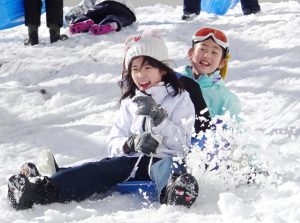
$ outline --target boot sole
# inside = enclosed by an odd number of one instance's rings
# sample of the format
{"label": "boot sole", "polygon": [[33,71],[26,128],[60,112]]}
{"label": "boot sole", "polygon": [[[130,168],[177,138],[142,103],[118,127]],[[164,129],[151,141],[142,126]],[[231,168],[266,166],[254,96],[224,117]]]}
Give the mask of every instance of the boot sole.
{"label": "boot sole", "polygon": [[196,200],[198,196],[199,187],[196,179],[190,174],[183,174],[176,179],[174,187],[171,193],[168,198],[168,204],[173,205],[181,205],[190,208],[192,205]]}

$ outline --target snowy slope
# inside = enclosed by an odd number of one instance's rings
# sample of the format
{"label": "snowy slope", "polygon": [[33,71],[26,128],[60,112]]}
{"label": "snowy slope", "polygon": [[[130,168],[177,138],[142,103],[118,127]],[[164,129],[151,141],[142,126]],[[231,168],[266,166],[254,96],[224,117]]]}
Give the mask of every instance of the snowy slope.
{"label": "snowy slope", "polygon": [[[204,13],[190,22],[180,21],[181,7],[173,8],[166,5],[158,5],[136,9],[138,23],[118,33],[95,37],[88,34],[71,35],[68,41],[49,44],[48,31],[45,27],[45,16],[40,31],[41,44],[33,47],[25,47],[22,42],[27,36],[26,26],[0,31],[0,194],[1,222],[176,222],[300,222],[300,98],[300,28],[300,3],[296,1],[275,3],[261,3],[262,13],[255,15],[243,16],[239,5],[225,16],[218,17]],[[212,26],[225,30],[230,40],[231,59],[227,84],[241,99],[244,120],[248,130],[245,137],[256,144],[258,156],[263,157],[272,178],[258,187],[242,187],[226,189],[217,181],[211,182],[198,176],[201,194],[195,204],[188,210],[182,207],[161,206],[156,202],[148,202],[137,196],[113,193],[102,199],[92,199],[79,203],[39,205],[30,210],[16,212],[9,206],[7,198],[7,178],[17,172],[22,163],[34,160],[41,149],[51,149],[60,165],[73,165],[83,161],[99,159],[107,155],[107,137],[114,119],[120,93],[117,83],[120,78],[123,50],[123,43],[128,35],[154,28],[161,29],[168,46],[175,65],[179,67],[188,63],[186,56],[192,34],[200,26]],[[48,94],[41,94],[40,89],[45,89]]]}

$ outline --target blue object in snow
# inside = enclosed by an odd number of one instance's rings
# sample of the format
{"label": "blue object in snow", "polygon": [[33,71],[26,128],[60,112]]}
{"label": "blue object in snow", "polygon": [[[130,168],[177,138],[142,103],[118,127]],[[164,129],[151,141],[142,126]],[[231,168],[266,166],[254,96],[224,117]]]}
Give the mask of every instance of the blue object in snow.
{"label": "blue object in snow", "polygon": [[193,146],[196,146],[199,147],[202,151],[205,145],[205,143],[207,139],[204,134],[202,137],[203,138],[192,137],[191,142]]}
{"label": "blue object in snow", "polygon": [[158,197],[156,188],[156,184],[152,181],[126,181],[128,182],[124,182],[117,184],[114,188],[115,190],[123,194],[136,193],[142,194],[144,198],[146,198],[149,200],[153,201],[157,201]]}
{"label": "blue object in snow", "polygon": [[[11,28],[19,25],[24,24],[24,9],[23,0],[0,0],[0,30]],[[45,12],[45,0],[42,0],[43,4],[42,9],[42,13]]]}
{"label": "blue object in snow", "polygon": [[208,13],[214,13],[212,14],[222,15],[226,14],[228,10],[234,8],[235,6],[240,0],[201,0],[201,11],[204,11]]}
{"label": "blue object in snow", "polygon": [[[126,181],[128,182],[124,182],[117,184],[113,189],[123,194],[135,193],[139,193],[143,195],[145,194],[142,193],[147,193],[143,196],[152,201],[157,201],[158,199],[158,193],[156,188],[156,184],[152,181]],[[206,138],[204,135],[201,139],[193,137],[192,137],[191,141],[192,145],[194,145],[198,147],[202,150],[204,148],[205,140],[206,142]]]}

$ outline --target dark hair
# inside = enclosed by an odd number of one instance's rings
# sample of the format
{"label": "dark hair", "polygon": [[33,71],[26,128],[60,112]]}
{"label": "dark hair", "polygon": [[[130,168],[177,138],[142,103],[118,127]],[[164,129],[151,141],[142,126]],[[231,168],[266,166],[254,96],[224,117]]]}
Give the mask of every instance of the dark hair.
{"label": "dark hair", "polygon": [[[173,96],[175,96],[183,91],[183,89],[180,84],[177,77],[176,72],[164,63],[153,58],[148,56],[143,56],[142,67],[146,62],[150,65],[161,70],[166,72],[166,74],[162,76],[162,81],[163,81],[166,87],[170,86],[174,89],[174,93]],[[135,96],[135,92],[138,88],[134,82],[132,78],[131,70],[132,64],[133,59],[138,58],[136,57],[135,56],[129,63],[127,71],[124,71],[122,75],[122,79],[119,83],[119,87],[120,86],[123,93],[120,100],[121,101],[126,98],[131,98]]]}
{"label": "dark hair", "polygon": [[[222,51],[222,59],[226,58],[227,53],[229,52],[229,48],[226,48],[226,49],[219,45],[221,47]],[[198,41],[192,42],[192,47],[194,50],[194,48],[196,44],[204,41],[205,40],[201,41]],[[215,43],[215,41],[211,36],[206,39],[204,40],[212,39]]]}

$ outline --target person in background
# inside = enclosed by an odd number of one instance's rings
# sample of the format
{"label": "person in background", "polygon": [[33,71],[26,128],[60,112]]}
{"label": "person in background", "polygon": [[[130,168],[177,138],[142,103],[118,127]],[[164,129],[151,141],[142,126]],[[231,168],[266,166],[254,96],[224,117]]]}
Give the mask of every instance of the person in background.
{"label": "person in background", "polygon": [[134,9],[131,2],[128,0],[83,0],[79,5],[73,8],[69,11],[65,17],[66,21],[68,24],[70,33],[75,34],[75,33],[86,32],[90,31],[91,34],[96,35],[101,35],[116,31],[120,31],[124,27],[128,26],[134,23],[136,20]]}
{"label": "person in background", "polygon": [[183,14],[181,18],[183,20],[188,20],[192,18],[192,17],[200,14],[201,8],[201,0],[183,0]]}
{"label": "person in background", "polygon": [[[53,43],[59,40],[65,40],[69,38],[65,35],[60,35],[60,29],[63,25],[63,0],[45,0],[47,27],[49,28],[50,38],[50,43]],[[38,29],[40,25],[42,2],[41,0],[23,0],[24,5],[25,19],[25,24],[28,28],[28,34],[29,38],[24,41],[24,44],[33,46],[34,45],[39,44]]]}
{"label": "person in background", "polygon": [[244,15],[256,14],[256,13],[260,12],[261,9],[259,4],[258,1],[259,0],[241,0],[241,4],[242,10]]}
{"label": "person in background", "polygon": [[[183,0],[183,14],[181,18],[183,20],[188,20],[192,18],[192,17],[200,14],[201,8],[201,0]],[[258,2],[258,0],[241,0],[241,4],[242,10],[244,15],[254,14],[260,12],[260,6]]]}

